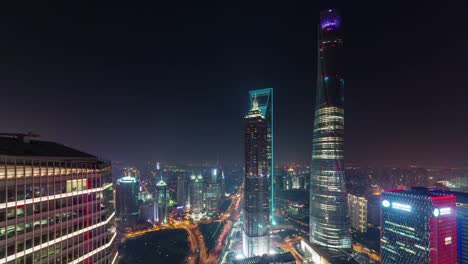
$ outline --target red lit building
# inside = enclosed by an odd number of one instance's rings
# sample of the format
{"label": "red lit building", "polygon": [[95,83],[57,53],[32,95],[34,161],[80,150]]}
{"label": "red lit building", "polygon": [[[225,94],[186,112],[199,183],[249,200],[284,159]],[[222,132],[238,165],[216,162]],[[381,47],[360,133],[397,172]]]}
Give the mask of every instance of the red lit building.
{"label": "red lit building", "polygon": [[429,264],[457,264],[457,238],[456,197],[452,194],[435,191],[424,188],[413,188],[409,190],[401,190],[389,191],[382,193],[381,220],[381,263],[386,264],[408,264],[412,263]]}

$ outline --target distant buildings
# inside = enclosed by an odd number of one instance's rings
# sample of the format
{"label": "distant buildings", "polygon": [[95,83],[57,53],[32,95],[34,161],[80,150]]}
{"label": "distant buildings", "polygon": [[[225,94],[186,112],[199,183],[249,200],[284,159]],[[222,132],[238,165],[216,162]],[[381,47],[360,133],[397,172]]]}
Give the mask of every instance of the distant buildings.
{"label": "distant buildings", "polygon": [[[282,169],[281,175],[282,173],[282,189],[285,190],[305,190],[306,188],[306,184],[305,175],[291,166],[292,167],[285,167],[283,171]],[[307,175],[308,178],[311,175]]]}
{"label": "distant buildings", "polygon": [[204,207],[204,203],[203,199],[204,197],[203,193],[204,187],[204,180],[202,175],[201,174],[195,175],[194,174],[190,176],[190,214],[193,219],[198,220],[204,216],[205,212]]}
{"label": "distant buildings", "polygon": [[111,163],[97,158],[97,157],[57,143],[30,139],[34,135],[26,134],[1,134],[0,139],[0,213],[0,263],[114,263],[117,256],[114,200],[111,169]]}
{"label": "distant buildings", "polygon": [[319,36],[319,49],[316,104],[313,138],[313,143],[310,188],[310,243],[331,248],[351,249],[351,237],[347,215],[347,195],[345,183],[344,152],[344,81],[343,77],[344,69],[343,41],[341,35],[341,17],[337,11],[330,9],[320,13]]}
{"label": "distant buildings", "polygon": [[283,190],[292,190],[292,185],[294,170],[291,168],[288,169],[283,171],[282,174],[283,175],[282,180],[282,184]]}
{"label": "distant buildings", "polygon": [[349,216],[352,228],[362,233],[366,233],[367,231],[367,201],[364,197],[360,197],[350,194],[348,194],[348,208]]}
{"label": "distant buildings", "polygon": [[265,117],[260,109],[256,98],[254,98],[250,109],[245,118],[244,147],[244,173],[245,177],[244,204],[243,243],[243,252],[245,257],[259,256],[269,253],[270,247],[270,182],[269,167],[267,153],[267,125]]}
{"label": "distant buildings", "polygon": [[117,220],[123,224],[123,226],[128,226],[128,227],[136,225],[139,215],[138,190],[138,179],[134,177],[130,176],[126,176],[117,180],[116,185],[116,210]]}
{"label": "distant buildings", "polygon": [[413,188],[410,190],[401,190],[382,192],[382,199],[381,259],[381,264],[396,264],[425,263],[438,264],[457,263],[457,248],[456,197],[450,194],[432,191],[424,188]]}
{"label": "distant buildings", "polygon": [[139,179],[140,177],[140,171],[137,169],[133,167],[127,167],[123,169],[124,171],[124,176],[127,176],[134,177]]}

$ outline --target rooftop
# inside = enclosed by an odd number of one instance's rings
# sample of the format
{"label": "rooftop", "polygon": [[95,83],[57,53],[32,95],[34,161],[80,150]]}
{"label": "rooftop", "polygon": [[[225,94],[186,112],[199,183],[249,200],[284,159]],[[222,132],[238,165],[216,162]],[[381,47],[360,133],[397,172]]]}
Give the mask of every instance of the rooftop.
{"label": "rooftop", "polygon": [[0,135],[0,155],[15,156],[25,156],[32,157],[30,156],[45,157],[64,157],[69,158],[73,157],[80,158],[97,158],[90,154],[68,147],[58,143],[46,141],[35,140],[31,140],[24,137],[28,135],[24,135],[18,134],[18,136],[6,136]]}
{"label": "rooftop", "polygon": [[388,190],[383,192],[387,194],[390,193],[403,194],[420,196],[435,197],[453,196],[455,194],[452,192],[443,191],[439,190],[431,189],[424,187],[412,187],[411,189],[405,190],[399,190],[401,189],[395,190]]}

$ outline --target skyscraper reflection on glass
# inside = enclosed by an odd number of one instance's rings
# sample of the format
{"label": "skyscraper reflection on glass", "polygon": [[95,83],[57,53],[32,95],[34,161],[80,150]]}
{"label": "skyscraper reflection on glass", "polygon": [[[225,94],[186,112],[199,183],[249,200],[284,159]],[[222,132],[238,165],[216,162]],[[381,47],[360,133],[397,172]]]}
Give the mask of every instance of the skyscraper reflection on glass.
{"label": "skyscraper reflection on glass", "polygon": [[341,35],[341,16],[334,10],[327,10],[320,13],[319,36],[319,46],[316,105],[314,126],[310,189],[310,239],[311,243],[332,248],[346,249],[351,247],[351,238],[347,213],[347,193],[345,188],[344,151],[344,114],[343,43]]}

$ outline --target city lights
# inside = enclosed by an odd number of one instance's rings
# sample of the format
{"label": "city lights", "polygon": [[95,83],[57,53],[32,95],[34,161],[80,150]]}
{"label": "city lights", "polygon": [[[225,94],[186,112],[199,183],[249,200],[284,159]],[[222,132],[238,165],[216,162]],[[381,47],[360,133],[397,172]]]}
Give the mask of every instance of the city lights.
{"label": "city lights", "polygon": [[413,1],[392,4],[390,8],[350,8],[348,1],[325,6],[318,1],[270,3],[250,2],[183,3],[179,1],[154,1],[105,4],[95,0],[92,5],[66,1],[59,5],[34,4],[5,9],[3,28],[0,112],[4,131],[0,131],[0,264],[266,264],[468,264],[468,133],[467,42],[465,19],[468,1],[458,1],[456,8],[443,2],[424,6]]}
{"label": "city lights", "polygon": [[411,211],[411,206],[406,204],[402,204],[397,202],[392,202],[392,208],[401,210],[409,212]]}

